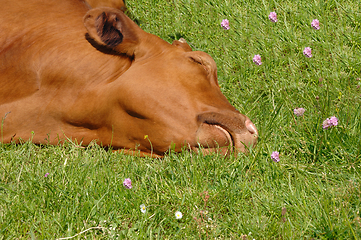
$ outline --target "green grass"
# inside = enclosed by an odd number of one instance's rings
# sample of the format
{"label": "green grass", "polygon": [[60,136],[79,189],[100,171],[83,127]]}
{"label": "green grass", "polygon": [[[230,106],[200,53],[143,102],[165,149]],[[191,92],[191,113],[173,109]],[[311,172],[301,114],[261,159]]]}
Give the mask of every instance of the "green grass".
{"label": "green grass", "polygon": [[[357,1],[286,1],[224,1],[218,0],[148,1],[127,1],[128,7],[143,29],[171,42],[183,36],[194,49],[208,52],[217,62],[219,80],[222,90],[231,103],[243,113],[249,116],[259,129],[260,137],[258,145],[247,155],[225,158],[217,155],[203,156],[189,153],[169,154],[163,159],[138,158],[110,152],[95,145],[83,149],[69,142],[64,146],[37,146],[30,143],[0,145],[0,239],[51,239],[68,237],[98,239],[157,239],[264,239],[361,239],[361,187],[360,182],[361,160],[361,7]],[[326,130],[322,129],[322,121],[333,115],[339,119],[339,126]],[[301,106],[307,110],[302,117],[295,117],[292,110]],[[277,12],[279,22],[273,23],[267,18],[270,11]],[[255,54],[261,54],[263,65],[257,66],[251,60]],[[274,151],[280,151],[280,162],[274,163],[269,156]],[[122,183],[125,178],[132,178],[133,189],[125,189]],[[320,20],[321,30],[311,29],[311,21],[315,18]],[[230,22],[230,30],[221,29],[220,23],[226,17]],[[312,48],[313,58],[306,58],[302,52],[307,46]],[[183,212],[183,219],[175,219],[175,211]],[[140,204],[148,206],[145,215],[140,210]]]}

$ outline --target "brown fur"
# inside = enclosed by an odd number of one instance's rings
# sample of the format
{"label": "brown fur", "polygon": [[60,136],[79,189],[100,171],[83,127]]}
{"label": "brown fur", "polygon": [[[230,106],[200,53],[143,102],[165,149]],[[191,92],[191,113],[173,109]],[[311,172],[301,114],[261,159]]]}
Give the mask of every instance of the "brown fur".
{"label": "brown fur", "polygon": [[124,11],[122,12],[126,11],[126,7],[125,2],[124,0],[85,0],[92,8],[103,7],[109,7],[118,9]]}
{"label": "brown fur", "polygon": [[205,153],[214,151],[218,147],[233,145],[240,151],[245,151],[244,142],[247,146],[256,142],[257,130],[248,118],[237,111],[227,100],[219,89],[215,61],[205,52],[192,52],[189,46],[184,40],[176,41],[171,45],[154,35],[144,32],[122,12],[113,8],[97,8],[90,10],[83,1],[73,0],[1,0],[2,5],[7,7],[0,10],[0,115],[3,119],[1,142],[6,142],[32,139],[34,143],[44,143],[57,144],[67,139],[73,139],[85,146],[95,139],[100,144],[133,153],[138,150],[144,155],[161,156],[172,146],[177,152],[184,146],[198,151],[199,144],[205,147]]}

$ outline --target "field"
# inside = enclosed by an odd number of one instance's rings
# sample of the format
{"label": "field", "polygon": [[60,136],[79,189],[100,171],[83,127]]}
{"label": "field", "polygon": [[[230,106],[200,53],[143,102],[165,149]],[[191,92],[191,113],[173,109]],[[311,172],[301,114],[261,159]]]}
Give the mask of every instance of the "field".
{"label": "field", "polygon": [[[259,143],[248,155],[241,154],[227,158],[217,155],[203,156],[188,152],[170,153],[162,159],[132,157],[103,149],[96,144],[83,148],[71,142],[61,146],[39,146],[28,142],[21,144],[0,144],[0,239],[233,239],[361,239],[361,9],[361,5],[355,0],[276,1],[166,0],[161,1],[129,0],[127,4],[132,16],[143,29],[169,42],[182,37],[187,40],[193,49],[208,52],[217,63],[219,83],[224,94],[239,111],[249,116],[259,130]],[[338,120],[338,125],[323,128],[324,121],[334,115]],[[132,189],[127,188],[122,184],[127,177],[132,180]],[[270,12],[277,12],[277,22],[269,20]],[[299,117],[293,112],[297,108],[304,108],[305,112]],[[229,30],[220,26],[223,19],[229,20]],[[318,30],[310,25],[317,18],[321,24]],[[262,64],[258,65],[253,61],[254,55],[260,55]],[[271,154],[275,151],[279,152],[279,161],[273,161]],[[311,47],[312,57],[303,53],[306,47]],[[175,215],[178,210],[183,214],[178,220]],[[145,212],[139,207],[145,204]]]}

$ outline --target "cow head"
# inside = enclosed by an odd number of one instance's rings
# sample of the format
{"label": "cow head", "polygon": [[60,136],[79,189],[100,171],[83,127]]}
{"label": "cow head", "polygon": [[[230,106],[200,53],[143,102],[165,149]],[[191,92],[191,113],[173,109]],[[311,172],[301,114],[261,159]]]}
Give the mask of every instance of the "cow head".
{"label": "cow head", "polygon": [[185,147],[206,153],[220,150],[224,154],[231,148],[244,152],[250,146],[255,144],[257,139],[257,129],[248,117],[240,113],[232,106],[221,92],[218,84],[216,64],[208,54],[198,51],[192,51],[189,45],[182,39],[169,44],[156,36],[145,32],[120,11],[110,8],[97,8],[89,11],[84,18],[84,23],[90,37],[92,45],[96,48],[123,58],[127,58],[130,62],[128,69],[120,76],[109,84],[107,106],[109,106],[110,115],[108,123],[112,133],[112,145],[116,148],[136,149],[145,154],[162,155],[171,148],[178,151]]}
{"label": "cow head", "polygon": [[126,9],[125,0],[85,0],[92,8],[101,7],[109,7],[119,9],[124,12],[128,9]]}

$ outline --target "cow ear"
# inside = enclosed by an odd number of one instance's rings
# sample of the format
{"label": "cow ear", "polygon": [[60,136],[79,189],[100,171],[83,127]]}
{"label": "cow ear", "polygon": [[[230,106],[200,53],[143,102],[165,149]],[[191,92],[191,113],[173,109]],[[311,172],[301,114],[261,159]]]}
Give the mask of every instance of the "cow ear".
{"label": "cow ear", "polygon": [[84,24],[87,30],[89,35],[97,44],[105,46],[111,48],[120,53],[124,53],[126,54],[133,55],[138,42],[137,32],[140,28],[121,11],[113,8],[103,7],[101,8],[95,8],[88,11],[84,18]]}
{"label": "cow ear", "polygon": [[187,41],[183,38],[178,39],[180,40],[174,40],[172,44],[173,45],[179,47],[183,49],[187,52],[192,51],[192,48],[188,45]]}

